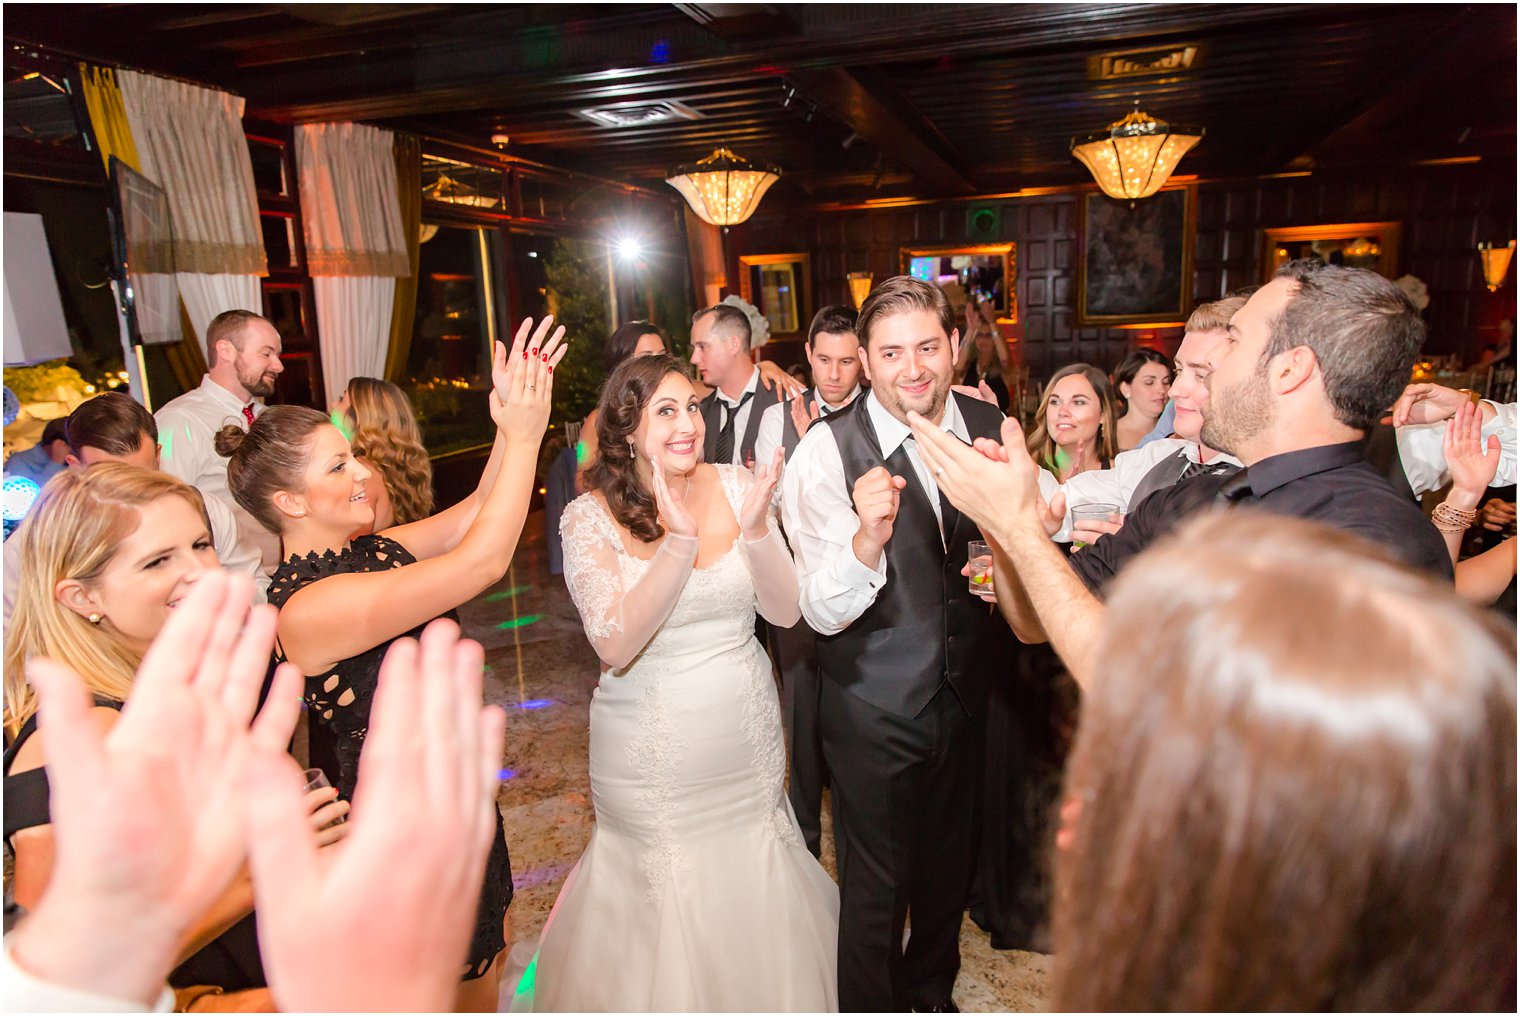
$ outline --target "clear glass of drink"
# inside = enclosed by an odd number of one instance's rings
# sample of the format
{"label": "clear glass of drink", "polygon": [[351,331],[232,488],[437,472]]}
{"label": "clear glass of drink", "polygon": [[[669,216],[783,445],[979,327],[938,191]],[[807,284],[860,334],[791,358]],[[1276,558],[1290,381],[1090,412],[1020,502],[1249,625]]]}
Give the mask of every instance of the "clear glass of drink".
{"label": "clear glass of drink", "polygon": [[[1072,531],[1087,528],[1083,523],[1096,521],[1122,523],[1124,515],[1121,505],[1107,503],[1083,503],[1072,507],[1070,511],[1072,518]],[[1079,541],[1073,541],[1074,547],[1081,548],[1087,545]]]}
{"label": "clear glass of drink", "polygon": [[979,595],[991,595],[995,593],[992,555],[989,545],[983,541],[972,541],[968,543],[969,589],[971,593]]}

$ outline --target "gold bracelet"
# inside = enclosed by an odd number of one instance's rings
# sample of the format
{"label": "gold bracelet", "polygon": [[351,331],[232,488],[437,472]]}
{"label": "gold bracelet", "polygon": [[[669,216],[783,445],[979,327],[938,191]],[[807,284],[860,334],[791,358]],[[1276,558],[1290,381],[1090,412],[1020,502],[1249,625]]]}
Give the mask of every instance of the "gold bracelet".
{"label": "gold bracelet", "polygon": [[1443,501],[1433,511],[1431,519],[1438,530],[1448,533],[1460,533],[1468,529],[1476,519],[1478,514],[1476,510],[1463,509],[1455,507]]}

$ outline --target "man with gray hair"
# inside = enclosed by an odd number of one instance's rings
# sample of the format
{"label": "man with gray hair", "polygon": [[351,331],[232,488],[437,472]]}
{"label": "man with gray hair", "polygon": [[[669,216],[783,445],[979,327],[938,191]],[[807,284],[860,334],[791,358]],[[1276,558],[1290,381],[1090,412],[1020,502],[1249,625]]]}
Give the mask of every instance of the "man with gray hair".
{"label": "man with gray hair", "polygon": [[693,317],[691,336],[691,362],[699,371],[702,381],[714,389],[702,402],[701,409],[705,425],[704,458],[706,462],[753,466],[755,445],[764,411],[779,401],[779,393],[761,384],[759,371],[752,360],[750,346],[752,331],[748,317],[739,308],[729,304],[717,304],[698,311]]}

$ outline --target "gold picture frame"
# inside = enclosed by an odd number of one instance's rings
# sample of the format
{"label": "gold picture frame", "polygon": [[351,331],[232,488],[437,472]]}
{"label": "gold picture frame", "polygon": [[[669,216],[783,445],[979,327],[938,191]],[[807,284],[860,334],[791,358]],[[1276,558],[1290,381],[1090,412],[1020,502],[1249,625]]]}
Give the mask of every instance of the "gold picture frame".
{"label": "gold picture frame", "polygon": [[740,295],[746,301],[754,305],[769,322],[771,339],[792,340],[805,338],[813,312],[812,284],[810,255],[805,252],[740,256]]}
{"label": "gold picture frame", "polygon": [[913,274],[913,260],[927,258],[986,258],[1001,257],[1002,263],[999,291],[991,295],[998,323],[1017,323],[1017,295],[1014,284],[1016,277],[1016,243],[1009,242],[999,244],[916,247],[904,247],[899,249],[900,273],[906,275]]}
{"label": "gold picture frame", "polygon": [[[1274,228],[1264,230],[1263,262],[1263,281],[1270,281],[1279,266],[1289,260],[1312,253],[1331,263],[1345,264],[1349,266],[1369,268],[1390,279],[1397,273],[1401,231],[1401,223],[1396,221],[1380,221]],[[1335,252],[1342,254],[1339,260],[1332,259]]]}

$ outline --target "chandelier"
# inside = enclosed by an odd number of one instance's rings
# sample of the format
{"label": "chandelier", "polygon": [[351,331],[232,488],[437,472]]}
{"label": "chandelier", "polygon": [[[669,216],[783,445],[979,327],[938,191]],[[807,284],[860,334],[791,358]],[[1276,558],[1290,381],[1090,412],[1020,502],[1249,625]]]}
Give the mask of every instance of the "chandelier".
{"label": "chandelier", "polygon": [[1513,239],[1506,247],[1488,243],[1479,243],[1478,247],[1485,284],[1490,292],[1497,292],[1505,280],[1510,264],[1515,252],[1516,243]]}
{"label": "chandelier", "polygon": [[1134,201],[1154,194],[1164,185],[1182,157],[1203,138],[1204,129],[1170,125],[1140,111],[1138,98],[1133,111],[1101,132],[1072,138],[1071,153],[1087,167],[1104,193],[1115,199]]}
{"label": "chandelier", "polygon": [[779,177],[779,171],[753,165],[727,148],[718,148],[712,155],[674,173],[665,181],[682,194],[698,217],[712,225],[726,227],[744,222],[753,214],[765,193]]}

